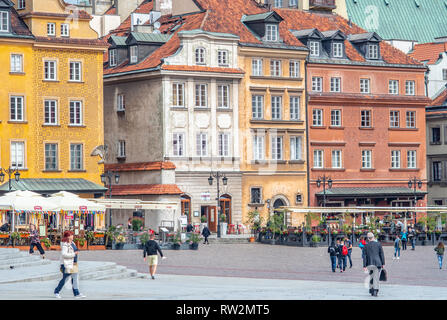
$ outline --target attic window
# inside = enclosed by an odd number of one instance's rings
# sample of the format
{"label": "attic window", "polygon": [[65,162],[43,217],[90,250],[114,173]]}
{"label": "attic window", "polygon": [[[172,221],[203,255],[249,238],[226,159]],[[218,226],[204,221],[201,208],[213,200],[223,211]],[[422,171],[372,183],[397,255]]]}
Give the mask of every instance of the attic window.
{"label": "attic window", "polygon": [[138,59],[138,49],[137,51],[138,47],[136,46],[131,46],[130,49],[130,63],[137,63]]}
{"label": "attic window", "polygon": [[117,58],[116,53],[117,53],[116,49],[113,49],[109,50],[109,64],[111,67],[116,66],[117,62]]}
{"label": "attic window", "polygon": [[25,0],[18,0],[17,7],[18,10],[25,9]]}
{"label": "attic window", "polygon": [[319,42],[317,41],[310,41],[309,43],[310,55],[313,56],[319,56],[320,54],[320,49]]}
{"label": "attic window", "polygon": [[379,45],[377,44],[368,44],[367,58],[370,59],[379,59]]}
{"label": "attic window", "polygon": [[205,49],[203,48],[197,48],[195,51],[195,60],[196,64],[205,64]]}
{"label": "attic window", "polygon": [[341,42],[334,42],[332,45],[332,53],[333,57],[340,58],[344,57],[343,56],[343,43]]}
{"label": "attic window", "polygon": [[266,35],[265,40],[268,41],[278,41],[278,25],[272,24],[267,24],[266,27]]}
{"label": "attic window", "polygon": [[0,32],[9,32],[9,12],[5,11],[0,11]]}

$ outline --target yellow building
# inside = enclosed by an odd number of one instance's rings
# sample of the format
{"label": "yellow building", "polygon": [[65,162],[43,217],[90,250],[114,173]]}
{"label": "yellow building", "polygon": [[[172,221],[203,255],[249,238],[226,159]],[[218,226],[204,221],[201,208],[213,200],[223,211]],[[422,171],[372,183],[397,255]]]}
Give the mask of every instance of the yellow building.
{"label": "yellow building", "polygon": [[[12,181],[12,189],[26,189],[46,194],[62,190],[73,192],[86,197],[100,196],[105,190],[101,183],[100,176],[103,171],[103,166],[98,164],[99,158],[89,156],[96,147],[104,144],[103,123],[103,55],[107,46],[89,26],[91,16],[68,5],[61,0],[19,0],[14,3],[9,0],[0,0],[0,58],[4,65],[0,70],[0,76],[2,83],[0,87],[0,100],[3,107],[0,110],[0,166],[5,169],[10,167],[18,169],[20,173],[20,182]],[[0,188],[0,192],[9,191],[9,184],[7,180]]]}
{"label": "yellow building", "polygon": [[[266,221],[276,208],[283,206],[307,205],[308,194],[307,183],[306,129],[305,62],[308,53],[306,48],[300,47],[290,48],[270,45],[239,45],[239,64],[246,73],[241,83],[239,123],[240,131],[242,186],[242,215],[246,218],[249,212],[257,210]],[[301,215],[286,216],[288,224],[295,226],[301,225],[303,219]],[[266,14],[246,19],[273,21],[274,16]],[[282,38],[287,35],[279,34]]]}

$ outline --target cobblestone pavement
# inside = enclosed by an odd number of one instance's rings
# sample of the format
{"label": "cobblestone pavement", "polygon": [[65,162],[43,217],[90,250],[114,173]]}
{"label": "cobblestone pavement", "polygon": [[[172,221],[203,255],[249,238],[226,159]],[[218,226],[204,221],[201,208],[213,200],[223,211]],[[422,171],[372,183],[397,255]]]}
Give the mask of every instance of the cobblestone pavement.
{"label": "cobblestone pavement", "polygon": [[[165,260],[160,260],[157,273],[161,274],[203,276],[234,277],[268,279],[310,280],[319,281],[352,282],[363,283],[365,276],[362,269],[361,252],[359,248],[354,248],[352,253],[353,269],[348,268],[345,273],[332,273],[330,269],[330,261],[327,252],[327,248],[310,248],[267,245],[255,243],[253,244],[222,244],[200,245],[199,250],[164,250]],[[414,251],[410,250],[402,251],[400,260],[393,260],[393,247],[384,247],[389,281],[386,283],[398,285],[447,287],[447,265],[440,271],[432,246],[420,246]],[[142,272],[148,272],[148,268],[143,259],[141,250],[106,250],[104,251],[84,251],[80,253],[79,258],[88,261],[111,261]],[[47,258],[55,260],[59,259],[59,251],[47,252]],[[230,281],[235,281],[233,277]]]}

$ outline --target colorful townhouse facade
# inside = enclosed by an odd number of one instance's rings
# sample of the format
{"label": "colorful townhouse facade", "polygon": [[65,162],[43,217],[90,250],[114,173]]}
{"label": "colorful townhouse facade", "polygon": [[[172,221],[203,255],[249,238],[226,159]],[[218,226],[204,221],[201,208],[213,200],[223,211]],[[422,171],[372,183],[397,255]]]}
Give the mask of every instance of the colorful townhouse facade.
{"label": "colorful townhouse facade", "polygon": [[[82,11],[71,12],[66,10],[66,3],[58,0],[34,0],[13,2],[5,0],[0,3],[2,26],[8,26],[0,31],[2,61],[8,61],[8,68],[2,68],[2,78],[7,80],[0,90],[1,101],[4,106],[1,111],[1,167],[17,169],[20,173],[20,181],[12,181],[12,190],[22,189],[47,194],[63,190],[74,192],[85,197],[102,196],[106,190],[101,184],[100,176],[104,168],[98,164],[99,158],[89,156],[93,150],[104,143],[103,125],[102,76],[103,55],[107,46],[97,38],[97,34],[89,27],[90,16]],[[9,182],[7,180],[1,187],[2,192],[9,191]]]}

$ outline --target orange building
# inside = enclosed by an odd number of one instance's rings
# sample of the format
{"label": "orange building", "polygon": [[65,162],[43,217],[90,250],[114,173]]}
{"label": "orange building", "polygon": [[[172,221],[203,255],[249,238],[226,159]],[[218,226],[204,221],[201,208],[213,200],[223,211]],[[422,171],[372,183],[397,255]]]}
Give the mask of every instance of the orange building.
{"label": "orange building", "polygon": [[[310,49],[307,67],[307,80],[308,102],[307,109],[308,123],[309,206],[391,206],[395,207],[412,206],[416,198],[419,206],[426,204],[426,177],[425,106],[429,101],[424,95],[424,66],[386,43],[375,33],[369,33],[330,12],[317,13],[283,9],[278,11],[298,39]],[[415,191],[413,182],[409,188],[409,180],[415,178],[417,183]]]}

